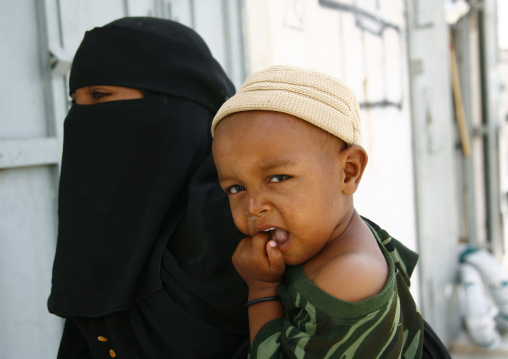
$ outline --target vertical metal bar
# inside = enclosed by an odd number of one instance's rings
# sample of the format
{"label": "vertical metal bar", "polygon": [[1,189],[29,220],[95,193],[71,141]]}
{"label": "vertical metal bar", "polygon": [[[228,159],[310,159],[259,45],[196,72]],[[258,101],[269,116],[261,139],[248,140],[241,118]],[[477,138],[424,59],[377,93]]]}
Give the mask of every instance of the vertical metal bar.
{"label": "vertical metal bar", "polygon": [[190,11],[191,15],[191,28],[195,29],[196,28],[195,11],[195,7],[194,0],[188,0],[189,2]]}
{"label": "vertical metal bar", "polygon": [[170,19],[174,19],[173,11],[172,6],[172,1],[167,1],[166,4],[167,14],[166,18]]}
{"label": "vertical metal bar", "polygon": [[232,63],[232,55],[233,57],[232,48],[232,43],[230,34],[231,32],[231,26],[229,12],[228,0],[222,0],[221,3],[223,21],[222,26],[223,38],[225,39],[224,43],[225,53],[225,61],[226,73],[230,74],[233,72]]}
{"label": "vertical metal bar", "polygon": [[496,0],[485,0],[482,7],[479,12],[481,46],[482,88],[483,118],[485,129],[485,145],[484,150],[486,167],[487,207],[488,239],[489,239],[492,252],[498,257],[504,254],[505,250],[502,239],[500,201],[499,197],[500,189],[499,183],[498,134],[499,125],[497,115],[497,104],[496,97],[499,90],[495,86],[493,75],[496,67],[497,59],[497,42],[496,29],[497,25],[496,8]]}
{"label": "vertical metal bar", "polygon": [[223,34],[225,50],[226,64],[225,63],[226,70],[236,87],[240,87],[246,77],[246,67],[244,41],[245,40],[243,23],[244,25],[242,0],[222,0],[222,12],[224,20]]}
{"label": "vertical metal bar", "polygon": [[[46,135],[49,137],[58,137],[56,114],[55,116],[55,107],[53,88],[51,74],[51,69],[49,63],[49,46],[47,25],[46,16],[46,0],[34,0],[37,20],[40,67],[41,74],[43,78],[42,82],[44,87],[44,99],[46,130]],[[58,164],[50,166],[53,179],[55,193],[54,206],[55,210],[57,206],[60,169]],[[63,44],[62,28],[60,18],[60,8],[57,2],[58,7],[59,27],[60,36],[59,37],[61,43]],[[54,226],[57,227],[57,218],[55,215],[55,221]]]}
{"label": "vertical metal bar", "polygon": [[60,0],[56,0],[56,4],[58,15],[58,20],[59,38],[60,45],[63,49],[64,47],[63,28],[61,17],[61,11]]}
{"label": "vertical metal bar", "polygon": [[[411,95],[414,87],[413,83],[414,69],[413,71],[414,63],[411,56],[411,46],[410,42],[411,32],[415,31],[414,27],[417,23],[416,6],[416,1],[412,0],[404,0],[405,10],[405,16],[407,37],[405,35],[405,40],[407,67],[409,70],[408,82],[409,100],[411,115],[413,117],[414,99]],[[413,127],[411,133],[412,160],[413,182],[413,197],[414,204],[418,204],[418,192],[419,184],[417,178],[418,171],[417,160],[417,145],[416,132]],[[418,252],[421,253],[422,247],[420,242],[421,240],[421,210],[419,206],[415,205],[414,211],[415,215],[415,229]],[[424,269],[418,270],[419,282],[424,286],[426,282]],[[418,301],[422,307],[426,300],[423,289],[419,291]],[[415,126],[413,118],[412,127]]]}
{"label": "vertical metal bar", "polygon": [[164,18],[164,12],[163,8],[162,3],[163,0],[154,0],[154,4],[153,6],[154,12],[154,16],[156,17],[160,17]]}
{"label": "vertical metal bar", "polygon": [[129,0],[123,0],[124,16],[130,16],[129,11]]}
{"label": "vertical metal bar", "polygon": [[45,118],[47,126],[47,136],[56,136],[56,125],[54,109],[52,82],[51,79],[51,69],[49,63],[49,43],[47,35],[47,28],[45,6],[45,0],[34,0],[36,10],[38,34],[39,54],[40,69],[43,80],[45,103]]}
{"label": "vertical metal bar", "polygon": [[244,31],[244,17],[245,15],[243,5],[243,0],[236,0],[237,5],[236,8],[237,10],[235,15],[236,15],[238,30],[240,32],[239,51],[239,57],[238,61],[240,68],[239,75],[240,73],[241,81],[243,82],[247,76],[246,66],[245,51],[245,41],[246,37]]}

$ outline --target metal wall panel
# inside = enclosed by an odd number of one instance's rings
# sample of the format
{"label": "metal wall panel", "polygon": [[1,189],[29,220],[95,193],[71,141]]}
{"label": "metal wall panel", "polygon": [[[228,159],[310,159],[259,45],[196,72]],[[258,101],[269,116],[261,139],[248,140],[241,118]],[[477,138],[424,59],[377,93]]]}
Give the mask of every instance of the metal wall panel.
{"label": "metal wall panel", "polygon": [[0,172],[0,285],[2,289],[0,296],[0,358],[54,358],[61,329],[61,324],[58,318],[49,314],[46,307],[46,301],[49,294],[56,233],[55,190],[53,172],[49,166],[37,166],[5,170]]}
{"label": "metal wall panel", "polygon": [[458,259],[459,232],[458,213],[459,200],[457,197],[458,187],[455,158],[455,136],[453,124],[451,90],[449,63],[449,47],[448,28],[444,20],[444,8],[441,0],[410,0],[408,4],[409,56],[411,75],[411,94],[416,192],[417,225],[420,259],[419,264],[420,270],[422,301],[421,309],[423,314],[446,344],[450,344],[459,332],[460,326],[457,297],[453,290],[456,279]]}
{"label": "metal wall panel", "polygon": [[85,1],[79,0],[66,0],[64,1],[59,1],[61,29],[62,29],[63,46],[69,53],[73,54],[83,38],[85,31],[97,26],[101,26],[118,18],[125,16],[125,5],[123,0],[110,0],[106,1],[98,0],[89,0]]}
{"label": "metal wall panel", "polygon": [[0,43],[3,49],[0,58],[0,76],[4,93],[0,97],[0,139],[24,138],[46,136],[47,132],[45,120],[44,94],[45,88],[40,84],[41,78],[37,13],[34,1],[18,1],[14,2],[2,2],[2,13],[9,16],[1,16],[0,27]]}
{"label": "metal wall panel", "polygon": [[508,250],[505,246],[502,230],[502,213],[500,199],[500,175],[499,148],[500,124],[502,120],[499,116],[501,88],[499,77],[499,52],[497,32],[497,0],[486,0],[480,15],[481,23],[481,38],[482,46],[481,55],[482,59],[483,117],[485,128],[485,150],[487,201],[487,224],[490,247],[494,254],[500,258]]}
{"label": "metal wall panel", "polygon": [[[85,31],[124,16],[152,16],[170,18],[197,29],[209,44],[211,50],[237,85],[245,79],[240,12],[241,0],[214,0],[210,1],[170,0],[21,0],[11,2],[3,1],[0,16],[0,77],[3,85],[0,89],[0,289],[0,358],[56,358],[63,320],[48,313],[46,304],[50,289],[51,273],[57,234],[57,191],[63,132],[63,124],[69,104],[67,84],[68,72],[73,56],[83,37]],[[207,12],[213,13],[214,17],[206,16]]]}
{"label": "metal wall panel", "polygon": [[23,0],[14,2],[3,2],[2,7],[2,20],[0,24],[0,77],[3,81],[0,97],[0,283],[2,290],[0,297],[0,358],[51,358],[56,356],[57,342],[61,329],[61,321],[47,312],[46,303],[50,288],[50,281],[56,234],[56,201],[57,165],[60,154],[58,140],[55,136],[51,84],[49,80],[49,56],[40,50],[48,46],[44,29],[45,19],[43,2]]}

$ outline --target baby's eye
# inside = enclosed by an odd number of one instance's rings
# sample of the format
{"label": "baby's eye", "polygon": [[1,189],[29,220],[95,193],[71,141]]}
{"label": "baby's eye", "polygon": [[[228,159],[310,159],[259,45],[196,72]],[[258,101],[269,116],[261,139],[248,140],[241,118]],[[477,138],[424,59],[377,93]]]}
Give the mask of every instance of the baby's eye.
{"label": "baby's eye", "polygon": [[281,182],[286,180],[292,177],[288,175],[275,175],[270,177],[269,182]]}
{"label": "baby's eye", "polygon": [[239,185],[234,185],[226,189],[226,192],[229,194],[235,194],[245,190],[245,188],[243,186]]}

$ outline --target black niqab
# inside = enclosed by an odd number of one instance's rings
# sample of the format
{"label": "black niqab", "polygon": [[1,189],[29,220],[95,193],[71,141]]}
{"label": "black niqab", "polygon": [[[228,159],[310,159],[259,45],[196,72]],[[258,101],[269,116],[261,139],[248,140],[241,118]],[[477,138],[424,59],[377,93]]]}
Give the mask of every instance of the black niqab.
{"label": "black niqab", "polygon": [[[66,328],[61,347],[77,347],[63,341],[80,332],[93,353],[92,342],[100,331],[114,331],[108,335],[116,340],[116,345],[134,353],[149,339],[159,338],[157,343],[150,343],[145,355],[162,355],[166,349],[190,357],[207,357],[204,352],[231,356],[248,335],[247,314],[242,304],[246,297],[247,288],[231,264],[231,256],[242,235],[234,226],[226,196],[218,185],[211,152],[210,123],[219,106],[234,92],[233,86],[200,37],[190,29],[173,21],[151,18],[125,18],[87,32],[76,54],[71,71],[70,92],[84,86],[103,85],[130,87],[158,94],[140,99],[107,102],[93,105],[72,105],[64,124],[64,144],[59,193],[59,222],[57,247],[53,270],[52,289],[48,304],[50,312],[73,320],[76,330]],[[206,348],[194,345],[206,340]]]}
{"label": "black niqab", "polygon": [[212,55],[203,40],[195,32],[180,24],[161,19],[136,17],[121,19],[102,27],[87,32],[83,41],[77,51],[73,61],[69,83],[70,93],[83,86],[104,85],[130,87],[194,101],[207,109],[214,115],[222,103],[234,93],[234,87]]}

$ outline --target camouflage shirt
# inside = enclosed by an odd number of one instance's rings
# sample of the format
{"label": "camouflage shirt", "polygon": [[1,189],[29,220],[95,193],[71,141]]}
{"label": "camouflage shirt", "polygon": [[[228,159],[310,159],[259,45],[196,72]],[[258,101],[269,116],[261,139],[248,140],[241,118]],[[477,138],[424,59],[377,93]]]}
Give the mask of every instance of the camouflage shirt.
{"label": "camouflage shirt", "polygon": [[282,318],[270,321],[262,327],[253,341],[249,357],[254,358],[383,358],[421,358],[423,339],[423,319],[409,291],[410,277],[418,259],[418,255],[407,248],[369,220],[364,219],[371,229],[377,240],[389,267],[389,274],[386,284],[380,293],[359,302],[351,303],[340,300],[326,293],[312,283],[305,275],[301,266],[287,267],[279,292],[286,315]]}

